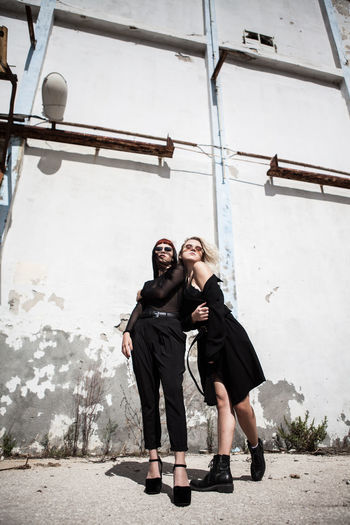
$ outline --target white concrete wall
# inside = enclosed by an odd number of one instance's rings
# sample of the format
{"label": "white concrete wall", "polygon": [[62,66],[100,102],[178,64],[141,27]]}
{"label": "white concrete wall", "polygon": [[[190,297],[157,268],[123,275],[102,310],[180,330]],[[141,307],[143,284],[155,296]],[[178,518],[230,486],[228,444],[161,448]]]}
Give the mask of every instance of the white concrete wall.
{"label": "white concrete wall", "polygon": [[216,8],[220,45],[236,47],[241,46],[244,30],[251,31],[273,37],[276,45],[278,55],[317,65],[331,66],[334,62],[330,44],[326,33],[318,0],[282,0],[267,0],[263,2],[256,0],[239,1],[235,0],[216,0]]}
{"label": "white concrete wall", "polygon": [[[67,399],[72,396],[75,370],[96,361],[101,372],[110,382],[103,414],[120,412],[120,385],[132,384],[120,352],[121,332],[113,327],[133,308],[136,290],[151,276],[150,252],[156,238],[168,236],[179,246],[185,236],[198,233],[213,242],[215,229],[211,158],[198,149],[176,146],[174,157],[159,166],[157,157],[101,150],[97,156],[92,148],[28,140],[13,210],[12,221],[2,253],[1,286],[1,349],[7,359],[1,407],[0,433],[15,416],[23,447],[38,440],[49,429],[53,438],[62,434],[71,421]],[[274,179],[273,187],[266,176],[269,163],[230,156],[238,150],[271,155],[348,170],[349,114],[338,86],[226,61],[219,76],[223,97],[223,118],[227,151],[227,175],[230,179],[239,317],[251,336],[263,364],[268,382],[252,395],[260,428],[268,440],[284,415],[293,417],[309,410],[318,423],[326,413],[329,418],[329,441],[347,434],[350,408],[346,393],[350,364],[347,357],[349,305],[346,295],[350,254],[348,245],[350,193],[346,190],[325,187],[324,195],[316,185]],[[53,28],[32,113],[41,115],[41,82],[49,72],[58,71],[66,77],[69,92],[65,120],[187,140],[210,145],[209,110],[201,2],[100,2],[97,13],[95,2],[73,2],[58,5],[59,22]],[[333,69],[335,64],[318,2],[266,2],[226,1],[216,0],[218,35],[221,44],[239,48],[244,28],[276,37],[279,57]],[[9,63],[15,63],[20,78],[29,44],[25,22],[8,15],[0,23],[9,26]],[[122,24],[140,27],[159,37],[158,44],[120,33]],[[189,412],[190,428],[207,416],[200,404]],[[8,108],[4,83],[0,83],[0,111],[6,112]],[[72,14],[84,14],[83,27],[72,26]],[[187,50],[193,43],[196,52],[183,51],[185,37]],[[41,414],[35,425],[26,423]],[[63,9],[69,12],[65,24]]]}
{"label": "white concrete wall", "polygon": [[[210,162],[204,155],[178,150],[174,159],[164,159],[164,168],[158,168],[158,158],[103,151],[94,159],[94,150],[66,145],[41,145],[44,149],[39,149],[37,142],[30,140],[12,222],[19,226],[11,229],[6,248],[12,270],[17,259],[27,252],[29,260],[36,259],[54,267],[50,288],[56,288],[55,294],[66,297],[67,307],[71,296],[78,312],[81,307],[91,309],[86,299],[94,285],[101,293],[93,294],[95,307],[104,303],[104,315],[111,314],[117,304],[125,304],[124,293],[132,304],[134,300],[134,288],[149,276],[150,260],[145,266],[144,255],[148,256],[154,239],[162,235],[174,236],[178,242],[186,235],[185,226],[192,215],[192,207],[184,205],[181,212],[176,204],[182,197],[191,203],[195,194],[202,212],[195,229],[204,222],[212,226],[199,228],[209,236],[213,237]],[[42,77],[58,68],[68,81],[69,93],[65,118],[70,121],[90,123],[164,136],[186,139],[194,137],[200,142],[209,143],[205,75],[202,59],[192,57],[188,63],[176,57],[174,53],[139,45],[135,46],[116,40],[54,28]],[[41,95],[39,91],[33,112],[41,114]],[[26,227],[25,245],[15,241],[14,235],[23,236],[22,227]],[[116,279],[120,271],[136,283],[133,288],[123,277]],[[82,63],[88,66],[77,74],[77,65]],[[91,73],[89,59],[97,65]],[[110,59],[116,66],[108,70]],[[94,54],[97,44],[98,37],[98,56]],[[51,175],[56,166],[60,170]],[[139,261],[140,248],[143,255]]]}

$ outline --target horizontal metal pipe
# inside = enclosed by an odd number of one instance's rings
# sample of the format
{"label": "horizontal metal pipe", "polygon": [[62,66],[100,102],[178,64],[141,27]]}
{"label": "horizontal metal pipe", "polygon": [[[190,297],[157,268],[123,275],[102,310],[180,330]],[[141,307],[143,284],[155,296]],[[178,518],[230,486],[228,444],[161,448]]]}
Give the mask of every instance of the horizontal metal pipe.
{"label": "horizontal metal pipe", "polygon": [[[74,127],[76,127],[121,134],[151,139],[154,140],[167,141],[167,138],[156,136],[122,130],[94,125],[69,122],[63,121],[55,124],[57,125],[64,125]],[[350,176],[350,172],[348,172],[302,162],[279,158],[278,160],[281,162],[294,165],[326,171],[332,173],[336,173]],[[236,151],[235,154],[241,156],[271,161],[272,156],[240,151]],[[176,139],[172,139],[172,143],[185,145],[193,147],[198,147],[198,143],[180,140]],[[17,119],[15,114],[13,119],[22,122],[24,117],[30,117],[30,115],[20,115]],[[1,114],[0,119],[5,119],[9,118],[5,114]]]}
{"label": "horizontal metal pipe", "polygon": [[[93,125],[82,124],[63,121],[56,124],[61,125],[91,129],[110,132],[115,133],[132,136],[146,138],[156,140],[167,141],[167,138],[134,132],[132,132],[121,130]],[[197,145],[196,143],[185,141],[172,139],[173,144],[174,143],[196,147]]]}
{"label": "horizontal metal pipe", "polygon": [[[11,135],[25,138],[29,138],[81,145],[97,148],[125,151],[153,155],[160,157],[173,157],[174,146],[172,140],[168,137],[166,145],[162,145],[138,141],[134,141],[110,137],[86,134],[48,128],[42,128],[17,124],[12,124]],[[7,124],[0,122],[0,136],[5,136],[6,132]]]}
{"label": "horizontal metal pipe", "polygon": [[[350,172],[343,171],[324,167],[311,164],[304,163],[280,158],[278,158],[278,161],[290,164],[317,169],[334,173],[337,173],[345,175],[350,175]],[[262,159],[271,161],[272,157],[270,156],[244,152],[238,151],[234,153],[241,156],[243,156]]]}
{"label": "horizontal metal pipe", "polygon": [[299,181],[303,182],[314,183],[323,186],[327,185],[328,186],[342,187],[345,188],[350,189],[350,178],[338,177],[330,175],[323,174],[290,169],[278,167],[271,167],[267,172],[268,177],[276,177],[290,179]]}

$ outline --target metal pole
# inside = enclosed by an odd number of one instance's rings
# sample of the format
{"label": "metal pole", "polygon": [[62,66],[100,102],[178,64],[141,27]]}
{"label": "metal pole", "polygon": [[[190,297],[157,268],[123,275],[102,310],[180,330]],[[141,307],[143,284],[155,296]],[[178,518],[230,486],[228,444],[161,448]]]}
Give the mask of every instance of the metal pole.
{"label": "metal pole", "polygon": [[[56,4],[56,0],[41,0],[40,9],[36,24],[36,33],[37,43],[35,49],[31,47],[28,54],[27,60],[28,66],[23,72],[22,77],[17,93],[15,108],[15,113],[25,114],[27,115],[31,114],[35,96],[37,89],[49,39],[53,22],[54,10]],[[10,221],[11,210],[23,159],[24,146],[24,141],[15,137],[10,140],[9,151],[9,164],[0,191],[0,242],[3,244]]]}
{"label": "metal pole", "polygon": [[223,281],[223,290],[227,304],[237,318],[237,303],[234,260],[233,231],[229,182],[225,179],[225,157],[223,123],[222,113],[220,101],[221,95],[220,85],[218,81],[212,78],[219,58],[219,48],[216,27],[215,5],[213,0],[204,0],[204,9],[205,27],[207,39],[206,61],[209,90],[209,102],[211,122],[211,137],[213,148],[219,148],[219,159],[213,154],[213,170],[216,234],[220,257],[220,276]]}
{"label": "metal pole", "polygon": [[335,14],[333,5],[331,0],[323,0],[323,2],[328,19],[329,24],[332,34],[334,42],[335,47],[338,55],[344,78],[342,85],[342,89],[345,96],[349,112],[350,112],[350,71],[349,62],[345,54],[342,37],[339,29]]}

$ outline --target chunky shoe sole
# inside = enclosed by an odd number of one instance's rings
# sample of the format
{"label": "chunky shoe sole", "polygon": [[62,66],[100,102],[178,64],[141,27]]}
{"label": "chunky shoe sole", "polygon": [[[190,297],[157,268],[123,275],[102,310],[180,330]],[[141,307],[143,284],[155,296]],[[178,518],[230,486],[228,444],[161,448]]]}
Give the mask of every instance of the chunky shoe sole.
{"label": "chunky shoe sole", "polygon": [[234,489],[233,484],[219,484],[213,485],[206,487],[197,487],[191,484],[190,486],[193,491],[207,492],[208,491],[215,491],[221,493],[232,493]]}
{"label": "chunky shoe sole", "polygon": [[182,507],[189,506],[191,503],[191,490],[189,486],[184,487],[180,486],[175,486],[173,489],[173,503],[177,506]]}
{"label": "chunky shoe sole", "polygon": [[159,494],[161,492],[162,486],[162,479],[160,478],[150,478],[145,480],[145,493],[149,495]]}

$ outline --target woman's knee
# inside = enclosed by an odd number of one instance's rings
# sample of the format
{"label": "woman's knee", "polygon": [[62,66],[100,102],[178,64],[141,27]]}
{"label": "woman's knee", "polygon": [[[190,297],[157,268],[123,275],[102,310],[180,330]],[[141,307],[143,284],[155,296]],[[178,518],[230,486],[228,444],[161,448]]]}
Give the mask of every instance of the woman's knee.
{"label": "woman's knee", "polygon": [[226,390],[223,390],[219,388],[216,388],[216,393],[217,409],[220,410],[231,410],[231,403],[228,395]]}
{"label": "woman's knee", "polygon": [[249,400],[249,396],[242,401],[233,406],[238,418],[243,417],[250,417],[254,415],[254,412]]}

